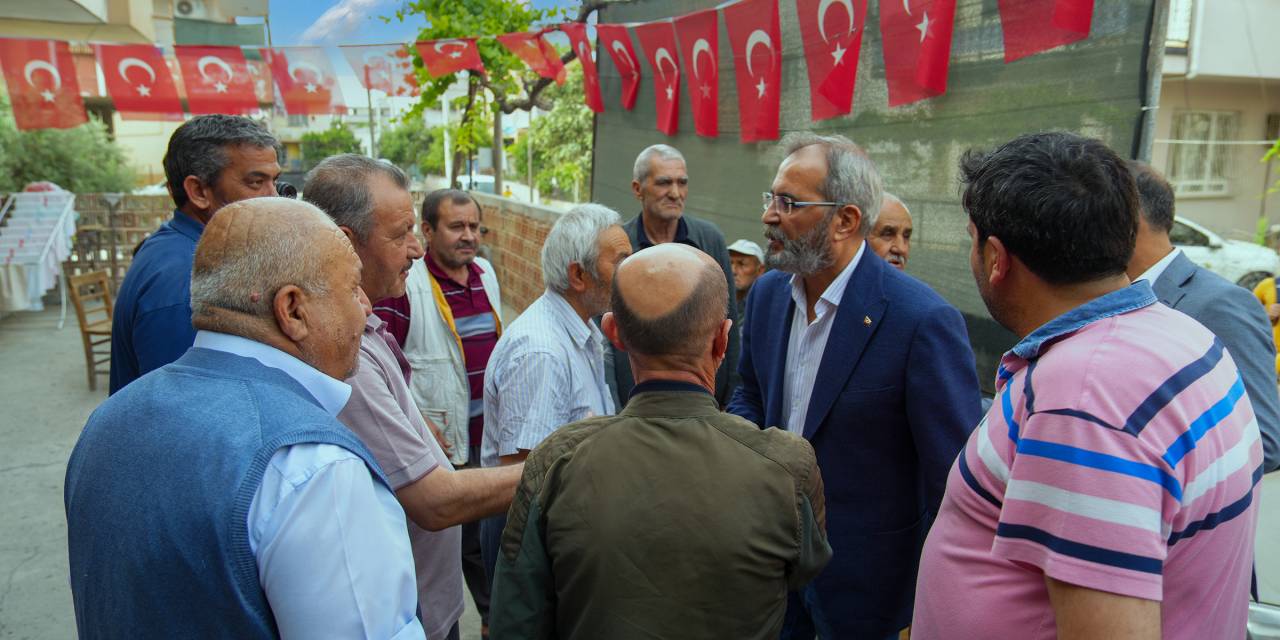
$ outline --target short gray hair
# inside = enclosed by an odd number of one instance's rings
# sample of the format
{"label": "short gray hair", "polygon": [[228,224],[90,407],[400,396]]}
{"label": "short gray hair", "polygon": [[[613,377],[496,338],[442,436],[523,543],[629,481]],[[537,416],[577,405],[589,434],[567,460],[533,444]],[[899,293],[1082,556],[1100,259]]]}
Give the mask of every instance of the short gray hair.
{"label": "short gray hair", "polygon": [[910,215],[909,210],[904,202],[894,194],[886,191],[882,193],[882,199],[881,206],[877,208],[874,212],[866,216],[869,220],[868,225],[868,229],[872,229],[876,225],[881,210],[891,202],[899,205]]}
{"label": "short gray hair", "polygon": [[636,159],[633,169],[633,179],[637,182],[643,183],[649,177],[652,161],[656,158],[667,160],[677,159],[685,163],[685,159],[680,151],[670,145],[662,144],[654,144],[642,150]]}
{"label": "short gray hair", "polygon": [[369,183],[373,175],[381,174],[387,177],[400,188],[408,190],[410,186],[409,178],[404,172],[393,164],[361,155],[348,153],[328,157],[322,161],[306,175],[303,191],[303,199],[315,205],[330,216],[337,225],[350,228],[359,242],[367,241],[373,223],[372,218],[374,199]]}
{"label": "short gray hair", "polygon": [[870,231],[872,219],[879,213],[883,195],[882,179],[876,167],[865,151],[847,137],[835,134],[821,135],[810,132],[797,132],[786,135],[780,143],[787,157],[803,148],[819,144],[826,150],[827,174],[820,188],[821,194],[826,200],[843,204],[852,204],[858,207],[862,213],[859,233],[864,236]]}
{"label": "short gray hair", "polygon": [[544,283],[547,289],[562,294],[569,290],[569,266],[573,263],[578,263],[594,277],[598,277],[596,262],[599,256],[599,236],[608,229],[620,223],[620,214],[602,205],[590,203],[576,206],[561,216],[552,227],[542,248],[541,261]]}
{"label": "short gray hair", "polygon": [[[190,299],[193,317],[198,318],[209,315],[216,309],[234,310],[258,318],[271,317],[274,294],[286,285],[296,285],[311,295],[324,296],[329,293],[323,254],[316,246],[314,232],[259,234],[250,242],[241,243],[222,253],[213,265],[199,259],[194,262],[191,276]],[[280,215],[297,216],[298,228],[315,225],[338,232],[337,225],[319,209],[310,204],[282,198],[258,198],[233,205],[250,202],[255,206],[270,204],[269,200],[283,200],[282,206],[293,205]]]}

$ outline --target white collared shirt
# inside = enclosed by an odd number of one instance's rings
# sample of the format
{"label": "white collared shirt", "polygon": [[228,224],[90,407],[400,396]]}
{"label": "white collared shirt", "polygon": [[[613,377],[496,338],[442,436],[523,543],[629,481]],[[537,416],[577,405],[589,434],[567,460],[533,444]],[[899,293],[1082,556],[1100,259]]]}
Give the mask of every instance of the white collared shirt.
{"label": "white collared shirt", "polygon": [[1150,267],[1137,278],[1133,281],[1147,280],[1153,287],[1159,278],[1175,258],[1182,253],[1180,248],[1175,247],[1172,251]]}
{"label": "white collared shirt", "polygon": [[604,338],[594,323],[584,321],[562,296],[547,289],[508,327],[493,350],[486,369],[484,388],[484,431],[480,463],[486,467],[499,466],[501,457],[532,449],[560,426],[589,417],[611,415],[616,410],[604,376]]}
{"label": "white collared shirt", "polygon": [[[250,547],[257,561],[259,577],[282,638],[348,637],[425,638],[422,626],[417,617],[417,590],[404,513],[394,495],[382,484],[375,482],[361,457],[333,444],[307,443],[280,448],[272,455],[246,517]],[[200,330],[192,346],[252,358],[295,379],[334,419],[350,398],[350,386],[273,347],[238,336]]]}
{"label": "white collared shirt", "polygon": [[815,304],[815,320],[808,323],[807,302],[803,278],[797,275],[791,277],[792,298],[795,304],[787,351],[782,412],[786,430],[799,435],[803,434],[812,392],[837,310],[852,274],[858,265],[866,249],[865,240],[851,261],[829,285]]}

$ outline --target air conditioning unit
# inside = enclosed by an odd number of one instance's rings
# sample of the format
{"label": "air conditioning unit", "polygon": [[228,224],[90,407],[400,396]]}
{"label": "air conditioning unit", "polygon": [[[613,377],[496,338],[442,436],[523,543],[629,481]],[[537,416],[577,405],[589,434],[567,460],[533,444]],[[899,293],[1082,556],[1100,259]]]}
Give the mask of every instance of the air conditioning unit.
{"label": "air conditioning unit", "polygon": [[174,13],[175,17],[187,19],[206,20],[210,19],[210,12],[204,0],[175,0],[174,5]]}

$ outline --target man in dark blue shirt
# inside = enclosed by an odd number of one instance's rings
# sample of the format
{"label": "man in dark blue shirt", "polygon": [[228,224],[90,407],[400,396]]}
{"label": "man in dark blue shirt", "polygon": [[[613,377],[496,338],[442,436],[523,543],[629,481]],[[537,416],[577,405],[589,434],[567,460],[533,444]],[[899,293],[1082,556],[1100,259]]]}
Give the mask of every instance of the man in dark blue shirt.
{"label": "man in dark blue shirt", "polygon": [[259,124],[242,116],[212,115],[195,117],[178,128],[170,139],[164,162],[168,188],[176,207],[173,217],[141,244],[117,294],[112,331],[110,390],[112,394],[146,373],[178,359],[192,344],[196,333],[191,324],[190,281],[194,251],[205,225],[222,206],[248,198],[277,195],[275,183],[281,170],[277,160],[277,140]]}

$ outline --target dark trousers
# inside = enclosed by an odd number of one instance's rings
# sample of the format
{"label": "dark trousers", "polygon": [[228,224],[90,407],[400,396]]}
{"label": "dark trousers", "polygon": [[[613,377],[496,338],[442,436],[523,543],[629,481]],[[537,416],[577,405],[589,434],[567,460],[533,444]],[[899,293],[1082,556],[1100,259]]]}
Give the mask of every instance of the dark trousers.
{"label": "dark trousers", "polygon": [[[799,591],[790,591],[788,595],[788,604],[779,640],[812,640],[816,637],[820,640],[834,640],[835,637],[831,630],[825,613],[810,588]],[[900,633],[893,633],[882,640],[898,640]]]}
{"label": "dark trousers", "polygon": [[501,539],[506,522],[506,514],[489,517],[480,522],[480,540],[485,572],[490,589],[492,589]]}
{"label": "dark trousers", "polygon": [[[486,565],[481,549],[481,527],[479,521],[462,524],[461,538],[462,570],[466,584],[477,609],[482,625],[487,626],[490,598],[491,579],[486,571]],[[480,445],[471,445],[469,449],[468,464],[457,467],[461,469],[480,468]]]}

